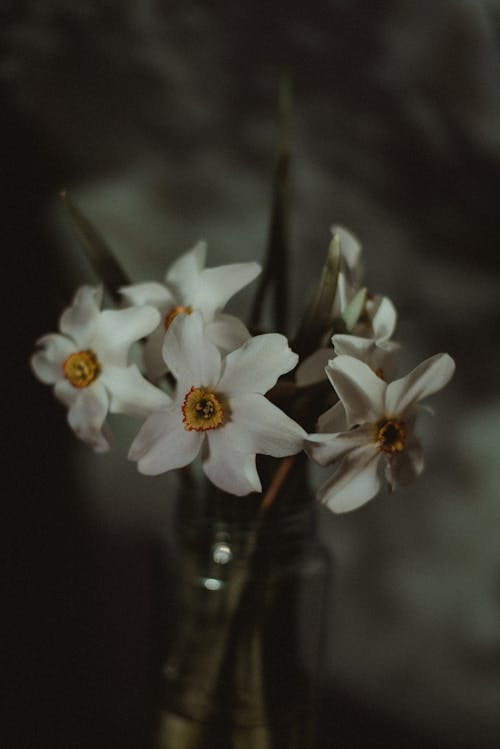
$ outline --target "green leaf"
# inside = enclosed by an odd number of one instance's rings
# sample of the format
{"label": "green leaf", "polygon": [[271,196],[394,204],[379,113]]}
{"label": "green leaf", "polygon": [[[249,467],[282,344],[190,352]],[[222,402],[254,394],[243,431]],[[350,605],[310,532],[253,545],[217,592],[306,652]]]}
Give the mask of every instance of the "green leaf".
{"label": "green leaf", "polygon": [[275,161],[272,192],[272,203],[264,265],[255,296],[250,318],[250,325],[255,328],[259,326],[266,292],[273,286],[273,313],[275,330],[285,332],[288,312],[288,274],[289,258],[288,239],[289,203],[288,199],[290,175],[290,149],[289,144],[291,101],[290,81],[284,75],[280,82],[277,133],[275,151]]}
{"label": "green leaf", "polygon": [[332,329],[334,321],[334,304],[340,267],[341,255],[340,238],[338,234],[334,234],[329,246],[319,283],[313,298],[306,309],[298,332],[292,345],[293,349],[298,353],[301,359],[307,356],[317,349],[326,333]]}
{"label": "green leaf", "polygon": [[120,297],[117,288],[132,283],[105,241],[98,231],[72,200],[67,191],[63,190],[59,194],[69,219],[70,224],[76,237],[80,242],[95,272],[113,298],[117,301]]}
{"label": "green leaf", "polygon": [[351,333],[358,321],[363,311],[365,305],[367,294],[367,289],[363,286],[356,294],[344,311],[342,316],[347,332]]}

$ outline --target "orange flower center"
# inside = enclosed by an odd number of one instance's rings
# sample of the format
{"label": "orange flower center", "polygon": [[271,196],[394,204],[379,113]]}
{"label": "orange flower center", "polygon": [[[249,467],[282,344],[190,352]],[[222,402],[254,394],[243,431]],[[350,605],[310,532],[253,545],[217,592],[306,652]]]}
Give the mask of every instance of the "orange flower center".
{"label": "orange flower center", "polygon": [[66,378],[75,388],[83,388],[89,386],[99,376],[101,369],[100,364],[96,355],[92,350],[86,350],[71,354],[63,363],[63,370]]}
{"label": "orange flower center", "polygon": [[194,385],[186,395],[182,406],[183,420],[186,430],[191,431],[205,431],[217,428],[224,423],[224,409],[217,395],[202,388],[195,388]]}
{"label": "orange flower center", "polygon": [[375,441],[378,442],[380,450],[389,454],[401,452],[405,449],[406,443],[407,433],[404,422],[393,419],[383,419],[375,425]]}
{"label": "orange flower center", "polygon": [[191,314],[193,310],[191,306],[186,306],[181,305],[171,308],[164,316],[163,323],[165,331],[166,329],[167,331],[173,321],[180,313]]}

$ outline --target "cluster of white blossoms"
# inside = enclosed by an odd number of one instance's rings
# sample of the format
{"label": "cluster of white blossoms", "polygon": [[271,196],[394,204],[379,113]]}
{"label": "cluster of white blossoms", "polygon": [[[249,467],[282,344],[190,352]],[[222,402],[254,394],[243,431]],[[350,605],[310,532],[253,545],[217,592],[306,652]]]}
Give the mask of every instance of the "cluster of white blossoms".
{"label": "cluster of white blossoms", "polygon": [[[67,406],[69,423],[75,434],[102,453],[110,448],[110,431],[106,419],[108,412],[146,417],[130,448],[129,457],[143,474],[155,475],[189,465],[200,454],[204,473],[215,486],[238,497],[263,490],[256,466],[257,453],[280,458],[304,452],[321,465],[333,464],[336,470],[320,490],[318,497],[337,513],[357,508],[376,495],[381,487],[380,464],[385,462],[385,475],[391,487],[409,482],[423,470],[422,450],[413,433],[419,401],[443,387],[454,373],[453,359],[442,353],[423,362],[406,377],[395,379],[397,344],[390,340],[396,326],[395,306],[385,297],[370,296],[361,286],[361,246],[345,228],[333,227],[341,242],[342,257],[332,309],[337,320],[348,319],[347,311],[360,302],[359,312],[340,333],[333,331],[332,347],[321,347],[298,366],[294,391],[312,389],[327,376],[339,400],[319,417],[316,434],[307,434],[303,427],[265,397],[282,376],[293,371],[299,360],[282,334],[268,333],[252,336],[240,319],[222,311],[231,297],[257,277],[261,267],[255,263],[240,263],[205,269],[206,246],[201,241],[168,269],[163,283],[145,282],[120,288],[126,308],[101,311],[102,288],[83,286],[60,318],[59,332],[41,337],[30,365],[40,381],[54,386],[55,396]],[[129,347],[140,340],[143,345],[144,374],[129,359]],[[168,392],[160,386],[166,374],[173,385]]]}

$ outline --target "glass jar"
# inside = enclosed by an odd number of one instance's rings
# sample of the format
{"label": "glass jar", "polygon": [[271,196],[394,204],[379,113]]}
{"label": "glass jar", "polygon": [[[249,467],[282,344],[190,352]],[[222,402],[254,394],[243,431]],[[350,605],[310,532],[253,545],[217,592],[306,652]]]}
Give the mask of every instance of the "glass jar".
{"label": "glass jar", "polygon": [[331,561],[316,532],[316,507],[307,495],[298,496],[295,490],[293,500],[277,502],[262,516],[258,511],[260,497],[237,498],[219,493],[198,504],[194,496],[186,496],[179,502],[178,523],[180,558],[179,611],[176,635],[172,642],[162,671],[162,700],[157,749],[310,749],[314,746],[325,627],[325,603]]}

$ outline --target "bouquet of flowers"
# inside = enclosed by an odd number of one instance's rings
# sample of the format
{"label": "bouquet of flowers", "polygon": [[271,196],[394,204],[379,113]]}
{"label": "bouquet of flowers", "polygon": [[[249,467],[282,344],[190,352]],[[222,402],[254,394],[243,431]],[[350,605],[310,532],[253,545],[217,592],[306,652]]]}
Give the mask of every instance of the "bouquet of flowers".
{"label": "bouquet of flowers", "polygon": [[[377,496],[384,480],[392,488],[409,483],[421,473],[424,465],[422,448],[414,432],[418,413],[430,410],[420,402],[443,388],[453,375],[454,361],[447,353],[435,354],[403,377],[397,377],[398,344],[392,340],[397,318],[395,307],[387,297],[371,294],[362,283],[361,247],[355,236],[341,226],[334,226],[322,276],[290,346],[283,332],[262,332],[223,310],[230,298],[258,277],[261,267],[253,261],[206,268],[206,245],[203,241],[171,263],[162,281],[124,282],[112,290],[120,301],[117,309],[102,309],[103,286],[82,286],[59,320],[59,332],[41,336],[31,362],[34,374],[44,383],[53,386],[55,397],[65,405],[70,429],[98,452],[108,451],[112,442],[107,413],[122,413],[145,419],[128,452],[142,474],[155,475],[185,467],[200,459],[204,475],[219,489],[237,497],[263,490],[256,464],[257,453],[283,460],[276,474],[283,477],[294,456],[304,451],[312,461],[333,469],[317,496],[335,512],[349,512]],[[100,259],[109,258],[91,225],[65,195],[73,220],[88,245],[98,246]],[[137,343],[142,350],[138,363],[131,363],[130,348]]]}
{"label": "bouquet of flowers", "polygon": [[[309,515],[296,515],[297,507],[311,508],[306,473],[307,459],[332,468],[316,496],[337,514],[358,508],[378,494],[384,481],[391,489],[411,482],[423,471],[423,452],[414,430],[419,413],[430,409],[421,402],[445,386],[454,373],[454,360],[445,352],[428,358],[407,375],[397,377],[399,344],[392,340],[398,315],[392,302],[364,287],[360,242],[342,226],[334,226],[322,273],[290,345],[285,335],[286,257],[276,209],[264,270],[253,261],[206,268],[206,245],[203,241],[171,263],[163,279],[131,283],[96,230],[66,194],[62,196],[74,227],[116,305],[102,310],[103,286],[82,286],[59,320],[59,332],[42,335],[30,363],[35,374],[67,409],[67,420],[74,433],[97,452],[109,451],[112,440],[107,414],[120,413],[144,419],[128,451],[142,474],[155,475],[179,469],[192,502],[194,462],[208,480],[207,508],[216,507],[215,521],[208,532],[202,523],[193,537],[192,525],[185,532],[180,591],[182,614],[162,672],[164,696],[156,743],[159,748],[189,746],[272,747],[276,731],[287,746],[312,747],[316,728],[318,678],[304,674],[298,650],[299,600],[306,611],[309,648],[321,649],[323,602],[328,583],[328,562],[307,535]],[[262,274],[249,325],[224,310],[230,298]],[[277,332],[263,332],[258,325],[265,289],[274,275]],[[227,507],[242,504],[241,496],[264,497],[252,507],[254,526],[228,525]]]}

